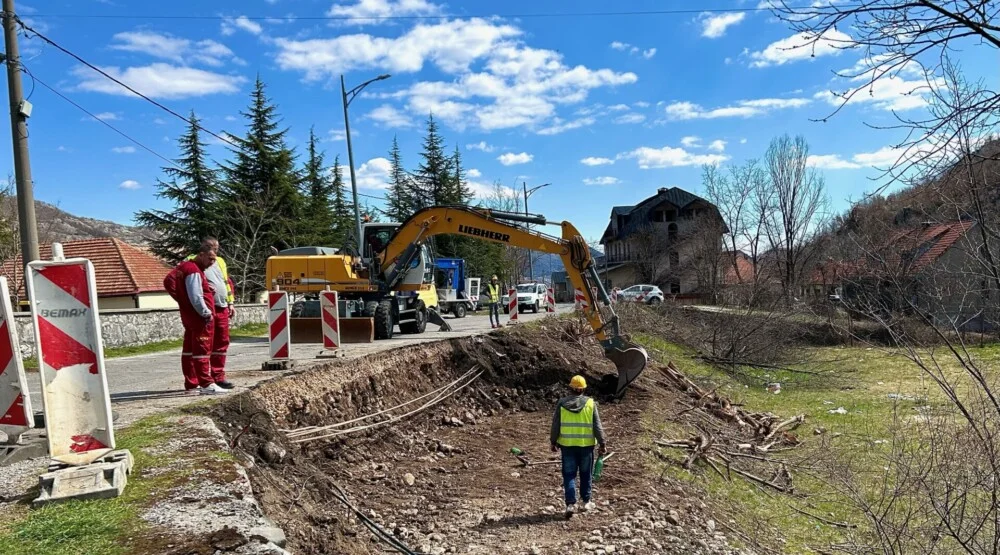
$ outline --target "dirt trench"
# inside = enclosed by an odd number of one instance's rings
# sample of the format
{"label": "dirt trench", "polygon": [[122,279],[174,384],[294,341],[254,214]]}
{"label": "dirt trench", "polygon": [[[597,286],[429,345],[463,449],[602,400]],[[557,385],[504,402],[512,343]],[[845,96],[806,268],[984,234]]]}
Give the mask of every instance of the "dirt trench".
{"label": "dirt trench", "polygon": [[[237,455],[253,465],[249,472],[255,493],[267,513],[288,535],[288,549],[295,554],[362,554],[387,552],[387,548],[334,498],[340,487],[360,510],[417,553],[731,553],[724,535],[716,531],[707,506],[683,486],[661,482],[650,468],[651,456],[643,444],[642,413],[675,403],[662,389],[651,391],[638,382],[620,403],[597,396],[613,456],[593,494],[599,510],[564,520],[562,490],[558,463],[524,467],[509,451],[512,446],[524,450],[532,462],[559,460],[548,449],[551,411],[572,375],[579,373],[595,384],[616,374],[598,346],[572,323],[553,321],[540,326],[394,350],[351,361],[340,361],[261,385],[216,407],[214,416],[228,432]],[[472,369],[483,372],[471,385],[439,404],[409,418],[355,434],[295,444],[288,439],[287,431],[342,422],[406,402],[455,380]]]}

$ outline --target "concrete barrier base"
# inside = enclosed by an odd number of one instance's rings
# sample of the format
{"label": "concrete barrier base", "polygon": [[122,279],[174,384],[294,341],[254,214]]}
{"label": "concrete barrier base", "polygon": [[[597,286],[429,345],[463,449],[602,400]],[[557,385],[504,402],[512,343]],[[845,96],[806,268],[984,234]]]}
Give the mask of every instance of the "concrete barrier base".
{"label": "concrete barrier base", "polygon": [[73,499],[106,499],[120,496],[127,483],[127,477],[131,472],[135,462],[129,450],[115,450],[93,463],[83,466],[69,466],[58,463],[50,465],[49,472],[39,476],[40,494],[32,503],[36,507],[49,503]]}

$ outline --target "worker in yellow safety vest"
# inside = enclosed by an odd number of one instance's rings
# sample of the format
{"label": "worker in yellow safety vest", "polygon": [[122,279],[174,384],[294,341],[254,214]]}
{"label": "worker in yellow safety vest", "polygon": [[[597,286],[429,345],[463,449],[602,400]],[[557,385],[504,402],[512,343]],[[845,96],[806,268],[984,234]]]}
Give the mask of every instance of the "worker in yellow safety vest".
{"label": "worker in yellow safety vest", "polygon": [[[204,271],[207,280],[213,291],[214,304],[213,311],[213,323],[214,329],[213,342],[210,358],[211,373],[216,384],[223,389],[231,389],[235,386],[226,379],[225,369],[230,338],[230,320],[235,315],[233,283],[229,276],[226,264],[223,258],[218,256],[219,242],[215,237],[205,237],[202,241],[203,248],[207,248],[216,254],[215,263]],[[192,255],[186,259],[191,261],[196,256]]]}
{"label": "worker in yellow safety vest", "polygon": [[550,435],[551,451],[561,450],[562,472],[566,506],[565,513],[566,518],[571,518],[576,511],[577,497],[575,487],[575,481],[578,473],[580,482],[580,495],[584,511],[591,511],[596,507],[591,500],[594,457],[594,447],[598,444],[600,454],[604,455],[607,451],[603,429],[598,411],[597,402],[583,394],[587,386],[584,376],[575,375],[570,382],[571,395],[561,398],[555,409],[552,422]]}
{"label": "worker in yellow safety vest", "polygon": [[493,275],[490,282],[487,286],[487,292],[489,300],[488,306],[491,328],[494,329],[502,327],[500,320],[500,305],[502,288],[498,281],[497,275]]}

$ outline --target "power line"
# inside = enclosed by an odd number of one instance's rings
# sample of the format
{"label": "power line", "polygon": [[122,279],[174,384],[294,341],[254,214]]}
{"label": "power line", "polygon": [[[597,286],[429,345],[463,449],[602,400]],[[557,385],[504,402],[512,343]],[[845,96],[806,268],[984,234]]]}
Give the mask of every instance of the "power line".
{"label": "power line", "polygon": [[19,17],[15,16],[17,23],[24,29],[30,32],[48,44],[68,55],[89,68],[97,72],[130,92],[179,119],[190,125],[194,125],[198,129],[235,148],[239,148],[239,146],[228,138],[207,129],[159,102],[145,95],[74,53],[60,45],[51,39],[24,23]]}
{"label": "power line", "polygon": [[[661,15],[674,15],[744,13],[771,11],[769,7],[748,7],[744,8],[711,8],[693,9],[689,8],[654,10],[605,11],[579,12],[547,12],[504,14],[450,14],[428,15],[344,16],[333,15],[311,16],[237,16],[249,20],[263,21],[270,20],[295,21],[370,21],[393,20],[437,20],[467,18],[489,18],[526,19],[572,17],[654,16]],[[87,13],[79,14],[57,14],[31,14],[32,18],[114,19],[181,20],[209,20],[222,21],[236,19],[236,17],[216,15],[168,15],[158,14],[144,15],[98,14]]]}
{"label": "power line", "polygon": [[187,173],[173,161],[164,156],[117,128],[80,105],[60,92],[32,74],[31,72],[24,68],[25,72],[36,82],[70,104],[89,116],[112,130],[134,144],[164,161],[168,164],[182,172]]}

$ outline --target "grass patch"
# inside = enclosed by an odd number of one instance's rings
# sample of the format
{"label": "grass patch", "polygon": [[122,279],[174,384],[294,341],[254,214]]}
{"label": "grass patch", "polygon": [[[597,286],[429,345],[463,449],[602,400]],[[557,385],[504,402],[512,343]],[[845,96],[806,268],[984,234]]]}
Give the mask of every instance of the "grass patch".
{"label": "grass patch", "polygon": [[[672,360],[682,372],[709,390],[714,389],[752,412],[770,412],[783,416],[806,414],[806,423],[796,432],[805,443],[783,457],[801,464],[802,470],[791,469],[794,476],[795,496],[788,496],[766,491],[738,478],[728,482],[708,468],[689,473],[679,466],[654,459],[656,470],[681,481],[702,486],[719,512],[736,521],[736,527],[754,541],[782,553],[815,553],[846,540],[848,531],[794,511],[793,506],[835,522],[847,522],[861,527],[852,534],[863,533],[867,523],[853,509],[850,501],[836,491],[818,465],[814,474],[808,467],[820,460],[848,460],[867,468],[881,468],[891,435],[894,417],[911,420],[924,406],[945,406],[943,396],[912,361],[892,351],[864,347],[802,348],[805,359],[826,361],[836,366],[837,372],[815,376],[781,371],[742,368],[739,377],[731,375],[697,358],[696,352],[651,335],[635,334],[633,338],[648,349],[651,358],[664,363]],[[684,438],[691,430],[648,414],[643,423],[653,437]],[[972,349],[974,356],[983,360],[1000,360],[1000,345]],[[957,376],[962,372],[953,358],[937,357],[947,372]],[[883,475],[873,471],[866,486],[877,492]],[[778,395],[766,391],[767,382],[781,382],[782,388]],[[665,449],[663,453],[681,463],[685,454]],[[824,435],[814,435],[814,429],[825,429]],[[842,407],[847,414],[830,413]]]}
{"label": "grass patch", "polygon": [[266,335],[268,331],[268,325],[265,323],[251,323],[230,329],[230,337],[252,338]]}

